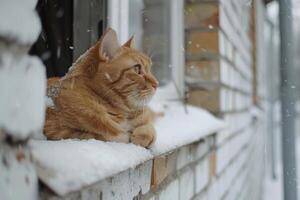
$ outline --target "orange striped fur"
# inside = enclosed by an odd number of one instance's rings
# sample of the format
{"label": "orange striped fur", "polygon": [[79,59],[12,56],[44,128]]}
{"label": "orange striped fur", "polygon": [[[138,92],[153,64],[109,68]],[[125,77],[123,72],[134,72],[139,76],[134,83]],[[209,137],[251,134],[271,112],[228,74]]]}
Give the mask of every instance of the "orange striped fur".
{"label": "orange striped fur", "polygon": [[155,92],[158,82],[151,73],[151,61],[149,57],[137,50],[133,48],[133,37],[121,47],[118,42],[115,31],[108,29],[101,39],[74,63],[74,67],[62,78],[52,78],[48,80],[48,96],[51,97],[54,103],[54,107],[47,108],[44,132],[48,139],[55,140],[71,138],[88,139],[92,138],[105,141],[130,142],[146,147],[152,144],[155,139],[155,131],[152,124],[154,115],[151,110],[147,108],[147,104]]}

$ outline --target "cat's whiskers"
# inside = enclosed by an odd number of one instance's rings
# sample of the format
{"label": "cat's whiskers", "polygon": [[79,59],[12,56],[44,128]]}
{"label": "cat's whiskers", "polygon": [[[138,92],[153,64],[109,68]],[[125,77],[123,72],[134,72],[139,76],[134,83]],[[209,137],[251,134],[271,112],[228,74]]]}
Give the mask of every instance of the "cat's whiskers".
{"label": "cat's whiskers", "polygon": [[140,97],[140,95],[139,94],[135,92],[136,93],[130,93],[127,97],[127,98],[130,102],[131,103],[135,104],[134,105],[139,107],[140,105],[140,101],[138,100]]}
{"label": "cat's whiskers", "polygon": [[143,101],[147,102],[148,101],[151,99],[152,95],[149,95],[152,93],[146,92],[144,93],[140,93],[142,94],[137,93],[128,95],[128,98],[132,98],[132,100],[136,100]]}
{"label": "cat's whiskers", "polygon": [[138,107],[145,107],[145,106],[147,102],[147,97],[146,99],[143,95],[139,94],[132,94],[128,96],[129,100],[130,100]]}

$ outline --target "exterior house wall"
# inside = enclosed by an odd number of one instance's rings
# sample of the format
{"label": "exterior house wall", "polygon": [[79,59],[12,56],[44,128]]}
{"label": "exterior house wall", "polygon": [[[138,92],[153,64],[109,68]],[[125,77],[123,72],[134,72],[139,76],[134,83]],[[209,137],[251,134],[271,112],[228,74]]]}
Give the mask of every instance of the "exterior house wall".
{"label": "exterior house wall", "polygon": [[[251,17],[252,11],[257,18],[263,19],[263,4],[259,1],[252,5],[246,4],[242,1],[199,1],[185,0],[185,24],[186,80],[189,91],[188,102],[193,105],[204,107],[225,120],[228,127],[224,130],[206,137],[199,141],[153,159],[133,170],[129,170],[92,186],[98,199],[157,199],[161,200],[178,199],[184,200],[189,199],[260,199],[262,192],[262,182],[264,175],[264,153],[266,122],[263,112],[253,109],[254,86],[257,73],[253,73],[253,68],[255,64],[258,72],[265,70],[261,60],[257,63],[253,54],[259,53],[253,50],[251,32],[258,38],[262,37],[261,31],[256,31],[260,25],[253,22]],[[88,193],[83,190],[70,195],[66,198],[82,199]],[[258,99],[262,98],[263,85],[258,84]],[[129,183],[134,186],[119,187],[120,182]],[[141,175],[139,179],[130,178],[137,173]],[[109,190],[105,185],[110,184]],[[257,16],[257,8],[260,12]],[[262,77],[258,77],[259,82]],[[147,167],[147,171],[142,170]],[[90,193],[92,198],[94,193]]]}
{"label": "exterior house wall", "polygon": [[[0,91],[4,91],[4,100],[0,100],[1,112],[5,109],[5,114],[1,113],[0,152],[2,159],[0,163],[0,171],[6,172],[0,174],[0,191],[5,191],[6,199],[36,199],[38,194],[41,199],[99,199],[103,200],[118,199],[184,200],[191,199],[260,199],[261,191],[261,184],[264,174],[264,159],[265,123],[264,115],[257,111],[253,111],[253,80],[256,75],[252,73],[253,62],[252,55],[253,49],[250,35],[252,6],[240,1],[229,1],[185,0],[186,66],[186,81],[190,90],[188,100],[191,105],[204,107],[223,119],[227,124],[227,128],[220,132],[211,134],[200,140],[150,160],[133,169],[128,170],[63,197],[59,197],[46,187],[42,186],[37,191],[37,179],[27,144],[28,138],[34,133],[41,130],[43,125],[45,86],[45,74],[41,63],[36,59],[27,55],[28,48],[35,40],[39,31],[38,25],[28,40],[18,40],[26,33],[11,29],[10,35],[0,31],[0,49],[1,53],[0,66],[0,77],[10,77],[5,84],[0,84]],[[27,0],[24,7],[24,20],[27,24],[38,19],[34,11],[34,1]],[[33,103],[24,104],[24,98],[32,98]],[[15,183],[19,184],[20,192],[14,193]],[[15,123],[25,125],[19,130],[15,129]],[[21,93],[18,85],[27,82]],[[13,1],[7,1],[6,4],[13,6]],[[13,107],[3,108],[13,102]],[[256,6],[264,6],[258,0]],[[8,116],[13,116],[11,121],[7,122]],[[262,65],[257,63],[258,72]],[[32,17],[26,19],[27,14]],[[263,37],[260,33],[256,37]],[[10,89],[13,84],[15,90]],[[34,83],[30,80],[39,80]],[[15,119],[19,120],[12,123]]]}
{"label": "exterior house wall", "polygon": [[[205,199],[206,196],[210,197],[207,191],[214,190],[215,197],[207,199],[260,199],[262,183],[264,172],[264,149],[266,133],[266,125],[267,121],[264,113],[260,112],[259,116],[253,114],[254,99],[258,99],[263,108],[267,105],[264,100],[266,92],[264,81],[266,76],[266,68],[262,51],[264,51],[263,40],[264,6],[261,0],[248,3],[241,1],[191,1],[187,0],[185,13],[186,17],[186,71],[187,83],[190,88],[189,102],[194,105],[204,107],[224,119],[229,127],[215,135],[216,167],[216,173],[208,189],[199,195],[199,199]],[[260,52],[256,52],[256,45],[260,48]],[[250,195],[255,193],[255,197]]]}

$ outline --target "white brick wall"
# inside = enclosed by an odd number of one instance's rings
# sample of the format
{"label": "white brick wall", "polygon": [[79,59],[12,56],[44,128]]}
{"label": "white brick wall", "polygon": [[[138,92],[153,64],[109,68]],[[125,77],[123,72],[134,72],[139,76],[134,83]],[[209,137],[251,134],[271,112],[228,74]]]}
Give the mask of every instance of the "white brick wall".
{"label": "white brick wall", "polygon": [[152,160],[146,162],[134,169],[127,170],[119,174],[107,179],[103,180],[102,181],[84,189],[84,188],[80,191],[71,194],[64,197],[58,197],[52,194],[47,191],[42,191],[40,194],[43,199],[59,200],[60,199],[89,199],[94,200],[92,199],[111,200],[122,200],[133,199],[138,196],[146,193],[150,191],[151,177],[152,164]]}
{"label": "white brick wall", "polygon": [[[93,187],[95,192],[101,191],[101,195],[103,199],[108,200],[119,200],[132,199],[139,194],[144,194],[150,190],[151,173],[152,167],[152,161],[148,161],[137,168],[125,171],[114,177],[103,181]],[[81,194],[82,195],[84,194],[84,190]],[[89,198],[93,199],[91,195]]]}
{"label": "white brick wall", "polygon": [[179,181],[177,180],[172,181],[162,192],[161,192],[159,196],[159,200],[171,200],[169,199],[175,200],[179,200]]}
{"label": "white brick wall", "polygon": [[178,153],[177,162],[176,167],[177,165],[177,169],[180,169],[185,166],[189,163],[193,161],[194,158],[192,153],[191,151],[191,147],[189,146],[185,146],[181,148],[180,148]]}
{"label": "white brick wall", "polygon": [[200,159],[206,154],[209,152],[211,144],[212,143],[211,138],[205,138],[205,139],[195,144],[194,145],[193,150],[194,148],[194,160],[196,160]]}
{"label": "white brick wall", "polygon": [[180,176],[182,177],[179,177],[179,199],[181,200],[190,199],[194,196],[195,192],[195,188],[194,171],[191,169],[189,169]]}
{"label": "white brick wall", "polygon": [[[183,200],[190,199],[207,199],[211,200],[226,199],[241,199],[241,195],[249,192],[257,192],[260,186],[259,184],[261,175],[260,154],[263,149],[262,144],[261,136],[259,132],[255,132],[255,128],[251,127],[242,132],[240,132],[224,142],[216,151],[216,160],[217,174],[213,175],[214,162],[212,150],[215,145],[213,136],[208,137],[203,141],[196,144],[192,144],[180,148],[177,153],[171,155],[176,156],[176,164],[180,165],[177,170],[169,172],[168,177],[161,182],[157,189],[150,189],[151,174],[152,168],[152,161],[149,161],[138,167],[121,173],[111,178],[104,180],[78,192],[68,195],[62,199],[99,199],[105,200],[116,199],[144,199],[166,200],[173,199]],[[62,198],[55,197],[47,191],[42,192],[42,199],[58,200]],[[191,157],[188,159],[183,159],[183,157]]]}
{"label": "white brick wall", "polygon": [[[92,199],[111,200],[146,199],[168,199],[166,200],[172,199],[185,200],[194,198],[199,193],[207,187],[210,181],[209,172],[209,161],[210,155],[209,150],[213,144],[213,140],[211,136],[202,141],[188,145],[180,148],[171,155],[176,158],[175,165],[179,164],[178,168],[174,167],[175,171],[171,171],[168,177],[155,189],[151,187],[151,181],[153,160],[148,161],[134,169],[131,169],[92,185],[82,190],[68,195],[64,197],[59,197],[52,193],[48,190],[44,190],[40,192],[41,199],[59,200],[62,199]],[[187,159],[183,159],[183,157],[190,157]]]}
{"label": "white brick wall", "polygon": [[[165,200],[207,199],[211,200],[222,199],[249,199],[249,194],[257,194],[254,198],[258,200],[263,170],[263,134],[264,126],[263,122],[252,123],[252,117],[248,110],[252,105],[252,47],[249,33],[250,8],[239,0],[220,0],[220,16],[219,51],[221,55],[220,64],[220,81],[225,86],[220,89],[220,112],[228,125],[227,129],[198,143],[179,148],[176,160],[176,170],[170,172],[155,191],[151,187],[152,166],[153,160],[148,161],[135,169],[131,169],[64,197],[58,197],[47,190],[40,191],[41,199],[84,199],[119,200],[138,199]],[[5,192],[0,194],[0,199],[37,199],[37,180],[26,144],[26,139],[33,133],[40,131],[43,125],[45,105],[45,94],[46,80],[44,68],[39,60],[27,55],[28,48],[35,40],[39,32],[40,26],[34,9],[36,1],[32,0],[27,0],[20,2],[16,0],[4,0],[3,4],[11,7],[0,6],[0,12],[10,17],[12,13],[6,12],[17,4],[22,4],[22,10],[18,10],[20,6],[16,7],[19,15],[14,19],[15,23],[8,24],[2,17],[0,20],[0,111],[0,155],[3,159],[0,163],[0,175],[0,190]],[[10,144],[5,139],[9,136],[20,144],[17,149],[14,143]],[[33,29],[24,29],[25,24]],[[216,151],[216,157],[213,156],[212,151]],[[13,192],[17,186],[19,192]],[[16,26],[19,21],[24,22]],[[1,29],[7,26],[6,30]]]}
{"label": "white brick wall", "polygon": [[196,193],[197,193],[201,192],[208,183],[209,181],[208,171],[209,169],[208,160],[206,157],[205,159],[197,163],[195,169],[195,179],[196,177],[195,185],[195,189]]}

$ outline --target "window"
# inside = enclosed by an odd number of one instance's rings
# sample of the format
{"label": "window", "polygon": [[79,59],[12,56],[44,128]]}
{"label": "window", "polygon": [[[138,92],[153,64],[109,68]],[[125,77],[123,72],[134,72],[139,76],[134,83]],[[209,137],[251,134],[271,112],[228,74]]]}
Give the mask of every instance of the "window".
{"label": "window", "polygon": [[173,82],[178,89],[180,95],[183,95],[184,90],[183,87],[184,64],[183,33],[183,0],[111,0],[108,5],[109,15],[108,24],[117,31],[121,42],[124,43],[131,35],[135,35],[135,43],[137,48],[142,50],[152,58],[153,64],[152,68],[154,74],[160,82],[160,85],[163,86]]}
{"label": "window", "polygon": [[42,24],[42,31],[37,41],[33,46],[29,53],[39,56],[42,60],[46,67],[47,73],[47,77],[62,76],[66,73],[74,60],[88,49],[91,45],[95,43],[102,34],[104,29],[106,28],[106,0],[87,0],[83,1],[77,0],[67,0],[63,1],[57,0],[53,0],[49,1],[45,0],[39,0],[36,8],[40,16]]}
{"label": "window", "polygon": [[74,0],[74,15],[73,31],[74,37],[73,44],[74,42],[73,60],[75,60],[95,43],[103,33],[106,28],[106,15],[107,17],[106,8],[106,0]]}
{"label": "window", "polygon": [[39,0],[36,8],[41,20],[42,26],[42,30],[40,35],[36,43],[35,43],[29,53],[36,55],[40,57],[46,67],[47,75],[48,77],[59,76],[63,76],[67,71],[72,62],[72,58],[73,54],[71,47],[73,46],[73,36],[72,32],[73,16],[73,1],[70,0],[66,1],[52,0],[54,1]]}
{"label": "window", "polygon": [[170,53],[171,45],[170,28],[171,30],[170,17],[170,1],[152,0],[134,0],[129,2],[129,34],[132,35],[136,34],[137,47],[141,48],[152,58],[153,66],[152,66],[154,75],[159,79],[161,85],[167,84],[171,79],[171,58]]}
{"label": "window", "polygon": [[37,7],[42,20],[42,32],[38,41],[31,50],[31,53],[40,56],[47,68],[47,77],[63,76],[68,70],[74,60],[88,49],[93,44],[97,41],[107,27],[111,27],[117,31],[120,42],[124,43],[131,35],[135,35],[135,39],[136,47],[151,56],[153,63],[153,73],[159,79],[161,87],[170,84],[174,84],[177,88],[180,95],[184,95],[184,55],[183,0],[91,0],[85,1],[75,0],[61,1],[55,0],[51,1],[39,0]]}

